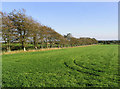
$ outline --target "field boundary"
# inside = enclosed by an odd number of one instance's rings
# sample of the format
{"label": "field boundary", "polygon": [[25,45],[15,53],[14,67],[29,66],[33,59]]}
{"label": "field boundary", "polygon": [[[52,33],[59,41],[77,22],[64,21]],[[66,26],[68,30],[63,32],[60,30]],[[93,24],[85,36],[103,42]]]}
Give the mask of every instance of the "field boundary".
{"label": "field boundary", "polygon": [[[2,54],[0,54],[0,55],[9,54],[24,53],[29,52],[37,52],[41,51],[54,50],[61,49],[72,48],[83,47],[94,46],[92,45],[84,45],[82,46],[73,47],[69,47],[57,48],[46,48],[34,50],[25,50],[27,51],[20,50],[8,52],[2,52]],[[95,44],[94,43],[94,45],[95,45]]]}

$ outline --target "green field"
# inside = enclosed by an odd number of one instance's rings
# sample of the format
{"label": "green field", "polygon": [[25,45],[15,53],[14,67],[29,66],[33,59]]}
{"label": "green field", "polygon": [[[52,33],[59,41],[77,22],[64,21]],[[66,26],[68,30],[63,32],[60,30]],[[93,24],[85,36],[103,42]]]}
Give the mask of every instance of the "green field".
{"label": "green field", "polygon": [[3,87],[87,87],[85,86],[94,87],[118,87],[118,46],[116,45],[96,45],[94,46],[70,48],[69,48],[54,50],[35,52],[11,54],[7,54],[2,56],[2,66],[3,64],[2,70],[3,74],[2,79],[3,83]]}

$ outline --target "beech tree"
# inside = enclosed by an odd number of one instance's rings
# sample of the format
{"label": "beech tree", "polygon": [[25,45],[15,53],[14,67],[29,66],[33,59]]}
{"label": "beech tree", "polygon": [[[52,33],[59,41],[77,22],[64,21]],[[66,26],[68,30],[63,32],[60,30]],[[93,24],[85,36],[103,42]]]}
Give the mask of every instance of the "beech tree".
{"label": "beech tree", "polygon": [[32,32],[31,30],[33,39],[34,48],[37,49],[38,48],[38,44],[40,35],[39,36],[40,31],[39,33],[40,28],[39,30],[40,26],[40,24],[36,22],[35,21],[32,25]]}
{"label": "beech tree", "polygon": [[6,46],[7,44],[7,51],[10,52],[11,50],[11,43],[13,40],[14,35],[15,37],[14,31],[15,33],[15,25],[14,27],[12,20],[11,22],[9,15],[8,17],[7,13],[1,13],[2,15],[2,33],[3,41],[4,39]]}
{"label": "beech tree", "polygon": [[29,40],[28,36],[29,38],[29,32],[30,22],[25,13],[25,10],[23,9],[18,11],[15,10],[10,13],[10,18],[13,22],[14,23],[14,27],[15,25],[18,33],[19,38],[18,36],[18,38],[20,42],[22,45],[23,50],[26,51],[27,41],[28,40]]}

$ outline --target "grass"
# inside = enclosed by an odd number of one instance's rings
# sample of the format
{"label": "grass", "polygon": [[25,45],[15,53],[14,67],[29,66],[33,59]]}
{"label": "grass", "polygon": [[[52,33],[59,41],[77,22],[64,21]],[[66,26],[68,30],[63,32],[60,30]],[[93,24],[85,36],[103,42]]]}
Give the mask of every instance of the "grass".
{"label": "grass", "polygon": [[42,51],[38,52],[31,52],[12,54],[8,54],[2,55],[2,66],[3,64],[2,70],[3,74],[2,77],[3,87],[118,87],[118,46],[116,45],[94,45],[94,46],[72,48],[70,48],[55,50]]}

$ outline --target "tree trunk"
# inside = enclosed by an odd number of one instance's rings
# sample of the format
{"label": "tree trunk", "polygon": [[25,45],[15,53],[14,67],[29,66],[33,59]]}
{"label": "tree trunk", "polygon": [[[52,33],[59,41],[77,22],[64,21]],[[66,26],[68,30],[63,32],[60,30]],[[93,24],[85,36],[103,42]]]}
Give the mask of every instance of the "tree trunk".
{"label": "tree trunk", "polygon": [[22,42],[22,49],[24,49],[23,40]]}
{"label": "tree trunk", "polygon": [[65,47],[65,45],[63,44],[64,49]]}
{"label": "tree trunk", "polygon": [[41,49],[43,49],[43,42],[41,40]]}
{"label": "tree trunk", "polygon": [[46,41],[46,48],[48,48],[48,43]]}
{"label": "tree trunk", "polygon": [[10,46],[7,47],[7,52],[11,52]]}
{"label": "tree trunk", "polygon": [[10,46],[10,42],[8,42],[7,48],[7,52],[10,52],[11,50]]}
{"label": "tree trunk", "polygon": [[26,51],[25,44],[23,40],[22,42],[22,48],[25,52]]}
{"label": "tree trunk", "polygon": [[41,45],[41,49],[43,49],[43,45]]}
{"label": "tree trunk", "polygon": [[26,48],[24,46],[24,51],[26,51]]}
{"label": "tree trunk", "polygon": [[37,51],[37,46],[35,48]]}
{"label": "tree trunk", "polygon": [[50,48],[52,48],[52,43],[50,43]]}
{"label": "tree trunk", "polygon": [[33,38],[34,42],[34,48],[37,49],[37,40],[36,36]]}
{"label": "tree trunk", "polygon": [[46,48],[48,48],[48,43],[46,38]]}
{"label": "tree trunk", "polygon": [[58,48],[60,48],[60,44],[58,44]]}
{"label": "tree trunk", "polygon": [[61,45],[61,49],[63,47],[62,43]]}

